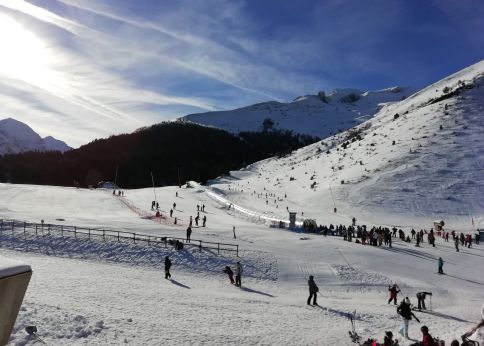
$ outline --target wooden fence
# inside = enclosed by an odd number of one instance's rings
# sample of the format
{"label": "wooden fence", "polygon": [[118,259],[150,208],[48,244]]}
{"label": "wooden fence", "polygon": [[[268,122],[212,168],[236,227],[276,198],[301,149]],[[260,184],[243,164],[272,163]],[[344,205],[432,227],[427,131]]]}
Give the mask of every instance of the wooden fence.
{"label": "wooden fence", "polygon": [[169,236],[156,236],[123,231],[119,231],[106,229],[92,228],[64,225],[40,223],[34,223],[16,220],[10,220],[0,219],[0,237],[5,232],[11,232],[12,236],[21,231],[26,238],[28,232],[35,232],[35,236],[40,236],[49,235],[53,233],[58,234],[62,237],[67,237],[72,236],[76,239],[80,237],[91,239],[91,237],[103,238],[104,242],[110,239],[120,242],[122,240],[132,241],[133,243],[142,242],[155,245],[173,246],[177,240],[187,246],[198,247],[200,250],[205,249],[217,250],[218,255],[222,251],[236,252],[237,258],[239,255],[239,246],[235,244],[220,243],[205,241],[194,239],[187,243],[185,238],[180,238]]}

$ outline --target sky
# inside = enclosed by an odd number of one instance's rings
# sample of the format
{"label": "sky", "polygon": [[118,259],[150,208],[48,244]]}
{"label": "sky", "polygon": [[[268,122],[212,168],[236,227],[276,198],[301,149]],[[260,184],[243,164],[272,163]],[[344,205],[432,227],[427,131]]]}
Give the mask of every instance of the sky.
{"label": "sky", "polygon": [[336,88],[381,89],[397,85],[421,88],[484,58],[484,2],[480,0],[372,0],[363,2],[354,0],[264,0],[165,0],[0,0],[0,119],[11,117],[26,123],[43,136],[51,135],[74,147],[114,134],[131,132],[141,127],[193,113],[230,109],[270,100],[288,102],[298,96]]}

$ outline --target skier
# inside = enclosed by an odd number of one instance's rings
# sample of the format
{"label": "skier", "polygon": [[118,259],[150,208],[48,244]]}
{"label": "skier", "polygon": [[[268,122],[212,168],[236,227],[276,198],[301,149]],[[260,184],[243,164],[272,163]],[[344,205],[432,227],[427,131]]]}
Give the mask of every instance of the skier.
{"label": "skier", "polygon": [[203,227],[206,227],[206,219],[207,221],[206,215],[204,215],[203,220]]}
{"label": "skier", "polygon": [[309,276],[308,284],[309,288],[309,292],[310,294],[307,300],[307,305],[310,305],[311,298],[313,298],[313,305],[315,306],[319,305],[317,303],[317,292],[320,290],[314,281],[314,276],[310,275],[312,276]]}
{"label": "skier", "polygon": [[165,270],[165,279],[170,279],[171,277],[170,270],[172,263],[168,256],[165,256],[165,262],[164,260]]}
{"label": "skier", "polygon": [[195,218],[195,223],[197,227],[198,225],[199,218],[198,214]]}
{"label": "skier", "polygon": [[191,227],[193,223],[193,219],[192,216],[190,216],[189,225]]}
{"label": "skier", "polygon": [[352,219],[352,225],[355,226],[356,224],[356,219],[354,216]]}
{"label": "skier", "polygon": [[235,285],[239,287],[241,287],[241,276],[243,272],[243,270],[242,266],[239,261],[237,261],[236,266],[236,274]]}
{"label": "skier", "polygon": [[173,209],[176,210],[176,204],[174,201],[173,205]]}
{"label": "skier", "polygon": [[170,209],[170,217],[174,216],[173,215],[173,209]]}
{"label": "skier", "polygon": [[200,207],[197,203],[197,211],[201,210],[200,209]]}
{"label": "skier", "polygon": [[227,274],[232,285],[233,284],[235,283],[233,276],[233,272],[229,266],[226,266],[224,270],[222,271]]}
{"label": "skier", "polygon": [[442,258],[440,257],[439,256],[438,263],[438,273],[440,274],[444,274],[443,270],[443,266],[444,262]]}
{"label": "skier", "polygon": [[235,226],[233,226],[233,238],[236,239]]}
{"label": "skier", "polygon": [[155,210],[154,209],[156,202],[154,201],[152,201],[151,210]]}
{"label": "skier", "polygon": [[388,304],[390,304],[393,299],[394,305],[397,305],[397,295],[400,291],[398,286],[396,285],[398,284],[393,284],[393,286],[389,286],[388,289],[388,290],[390,293],[390,297],[388,301]]}
{"label": "skier", "polygon": [[176,192],[176,197],[178,197],[178,192]]}
{"label": "skier", "polygon": [[459,239],[457,236],[455,239],[455,244],[456,252],[459,252]]}
{"label": "skier", "polygon": [[202,204],[202,212],[205,212],[205,206],[206,205]]}
{"label": "skier", "polygon": [[190,243],[190,241],[192,230],[190,226],[189,226],[186,231],[186,243]]}
{"label": "skier", "polygon": [[431,297],[432,293],[430,292],[418,292],[416,295],[416,296],[418,300],[418,310],[422,310],[420,309],[426,310],[425,301],[426,295],[430,295]]}
{"label": "skier", "polygon": [[156,207],[157,211],[159,208],[159,204],[160,203],[156,202]]}
{"label": "skier", "polygon": [[420,323],[419,319],[415,316],[411,310],[410,303],[410,302],[407,296],[400,304],[398,308],[397,309],[397,313],[401,315],[403,324],[402,325],[399,331],[400,334],[408,339],[408,332],[409,322],[412,318],[412,316]]}

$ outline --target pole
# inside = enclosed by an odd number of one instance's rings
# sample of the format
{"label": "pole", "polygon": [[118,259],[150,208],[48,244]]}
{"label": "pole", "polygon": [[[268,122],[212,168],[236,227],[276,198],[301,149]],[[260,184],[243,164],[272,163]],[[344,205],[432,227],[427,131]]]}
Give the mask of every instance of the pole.
{"label": "pole", "polygon": [[336,207],[334,197],[331,186],[329,185],[330,190],[333,202],[334,208],[335,212],[336,211]]}
{"label": "pole", "polygon": [[179,188],[180,187],[181,187],[180,175],[180,171],[178,166],[177,168],[178,183]]}
{"label": "pole", "polygon": [[154,182],[154,179],[153,174],[151,171],[150,174],[151,172],[152,182],[154,192],[155,202],[157,202],[156,193]]}
{"label": "pole", "polygon": [[116,166],[115,177],[115,181],[114,183],[117,188],[117,177],[118,173],[119,165]]}

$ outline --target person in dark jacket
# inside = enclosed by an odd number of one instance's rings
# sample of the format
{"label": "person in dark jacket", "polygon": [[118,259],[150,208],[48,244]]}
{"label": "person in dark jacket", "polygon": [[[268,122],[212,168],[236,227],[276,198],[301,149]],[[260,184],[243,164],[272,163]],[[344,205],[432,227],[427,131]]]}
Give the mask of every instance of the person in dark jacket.
{"label": "person in dark jacket", "polygon": [[410,306],[410,302],[407,296],[406,298],[402,301],[397,309],[397,313],[401,315],[403,324],[402,325],[399,331],[400,334],[408,339],[408,333],[409,323],[412,318],[412,317],[420,323],[418,319],[413,313]]}
{"label": "person in dark jacket", "polygon": [[233,284],[235,283],[233,275],[233,272],[229,266],[226,266],[224,270],[222,271],[227,274],[232,285]]}
{"label": "person in dark jacket", "polygon": [[170,270],[172,263],[168,256],[165,256],[165,262],[164,260],[165,270],[165,279],[170,279],[171,277]]}
{"label": "person in dark jacket", "polygon": [[394,285],[388,287],[388,291],[390,292],[390,297],[388,301],[388,304],[390,304],[393,299],[394,305],[397,305],[397,295],[400,291],[398,286],[396,284],[392,284]]}
{"label": "person in dark jacket", "polygon": [[433,294],[430,292],[419,292],[416,294],[418,301],[418,310],[422,310],[420,309],[426,310],[425,301],[426,296],[429,295],[431,296]]}
{"label": "person in dark jacket", "polygon": [[309,288],[309,292],[310,294],[307,300],[307,305],[310,305],[311,297],[313,300],[313,305],[317,306],[317,293],[319,290],[318,286],[315,284],[314,280],[314,276],[310,275],[312,276],[309,276],[308,284]]}
{"label": "person in dark jacket", "polygon": [[186,231],[186,243],[190,243],[190,241],[192,230],[190,226],[189,225]]}

